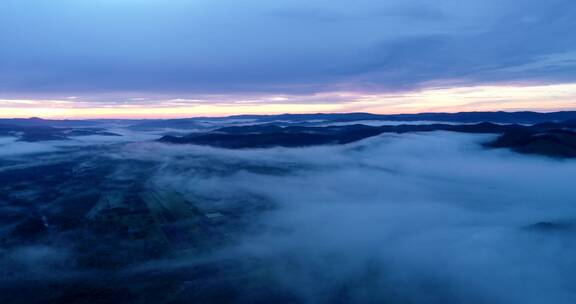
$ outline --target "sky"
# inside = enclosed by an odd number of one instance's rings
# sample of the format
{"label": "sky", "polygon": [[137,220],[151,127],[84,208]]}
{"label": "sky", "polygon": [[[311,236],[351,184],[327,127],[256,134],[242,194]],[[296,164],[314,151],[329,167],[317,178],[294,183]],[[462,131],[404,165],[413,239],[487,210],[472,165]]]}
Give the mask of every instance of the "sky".
{"label": "sky", "polygon": [[529,110],[542,111],[576,110],[576,2],[569,0],[270,0],[54,0],[2,0],[0,13],[0,117],[101,118],[219,116],[237,114],[332,112],[409,113],[439,111]]}

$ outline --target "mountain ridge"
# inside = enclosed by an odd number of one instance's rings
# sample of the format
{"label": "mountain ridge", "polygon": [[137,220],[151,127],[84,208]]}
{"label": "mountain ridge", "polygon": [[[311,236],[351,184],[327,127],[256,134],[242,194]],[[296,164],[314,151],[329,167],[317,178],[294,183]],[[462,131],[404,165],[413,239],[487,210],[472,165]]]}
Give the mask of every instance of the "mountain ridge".
{"label": "mountain ridge", "polygon": [[161,119],[162,118],[142,119],[46,119],[36,117],[28,118],[0,118],[0,123],[17,124],[64,124],[68,125],[72,124],[95,123],[125,122],[134,124],[151,122],[155,121],[160,122],[176,122],[183,123],[187,121],[199,121],[203,120],[218,121],[235,119],[265,121],[280,120],[289,120],[296,121],[320,119],[334,121],[373,120],[406,121],[433,121],[456,122],[479,122],[486,121],[497,122],[536,123],[548,121],[557,121],[576,120],[576,111],[558,111],[548,112],[526,111],[471,111],[467,112],[428,112],[409,114],[379,114],[364,112],[334,113],[294,113],[272,114],[245,114],[216,117],[203,116],[195,117]]}

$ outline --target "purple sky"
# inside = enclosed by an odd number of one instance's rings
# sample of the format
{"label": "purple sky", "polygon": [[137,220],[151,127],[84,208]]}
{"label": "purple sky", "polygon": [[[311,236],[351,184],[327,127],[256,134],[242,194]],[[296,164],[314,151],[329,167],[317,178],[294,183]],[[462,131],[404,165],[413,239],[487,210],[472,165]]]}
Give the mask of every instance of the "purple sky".
{"label": "purple sky", "polygon": [[45,116],[188,116],[208,114],[344,111],[396,112],[521,109],[546,110],[575,109],[576,73],[576,2],[569,0],[358,0],[292,0],[288,1],[248,0],[241,1],[223,0],[3,0],[0,15],[0,116],[12,117],[38,114]]}

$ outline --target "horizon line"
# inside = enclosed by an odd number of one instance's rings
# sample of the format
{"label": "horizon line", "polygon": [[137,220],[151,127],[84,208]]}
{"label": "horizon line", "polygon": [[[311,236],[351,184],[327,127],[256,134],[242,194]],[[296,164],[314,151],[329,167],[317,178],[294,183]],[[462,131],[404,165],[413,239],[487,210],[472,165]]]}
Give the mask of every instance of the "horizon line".
{"label": "horizon line", "polygon": [[365,114],[380,116],[396,116],[403,115],[407,116],[412,115],[439,114],[453,114],[476,113],[525,113],[548,114],[567,112],[576,112],[576,108],[569,110],[542,110],[538,111],[532,110],[518,110],[508,111],[504,110],[484,111],[459,111],[453,112],[451,111],[425,112],[405,113],[407,112],[390,114],[369,112],[285,112],[274,114],[252,114],[248,113],[217,116],[219,115],[209,116],[205,115],[195,116],[172,117],[138,118],[74,118],[53,118],[37,116],[23,117],[0,117],[0,120],[35,120],[80,120],[84,121],[89,120],[167,120],[190,119],[200,119],[205,118],[209,119],[216,118],[224,118],[246,116],[256,116],[260,117],[271,116],[296,115],[336,115]]}

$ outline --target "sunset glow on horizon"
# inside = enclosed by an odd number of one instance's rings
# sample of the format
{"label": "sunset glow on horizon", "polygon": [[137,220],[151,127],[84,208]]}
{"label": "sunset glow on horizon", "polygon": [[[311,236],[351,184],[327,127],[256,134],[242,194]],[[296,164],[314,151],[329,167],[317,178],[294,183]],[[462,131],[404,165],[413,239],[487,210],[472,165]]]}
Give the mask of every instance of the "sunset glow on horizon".
{"label": "sunset glow on horizon", "polygon": [[149,99],[144,97],[128,98],[129,102],[123,102],[123,98],[112,98],[106,101],[84,100],[80,97],[70,97],[59,99],[36,100],[32,99],[0,99],[0,118],[22,118],[35,117],[59,119],[89,119],[112,118],[121,119],[181,118],[203,116],[226,116],[244,114],[320,113],[367,112],[381,114],[419,113],[426,112],[505,111],[518,111],[523,110],[545,112],[569,110],[576,110],[576,84],[557,84],[555,85],[508,86],[481,86],[427,89],[409,92],[381,93],[337,92],[306,95],[203,96],[196,98]]}

